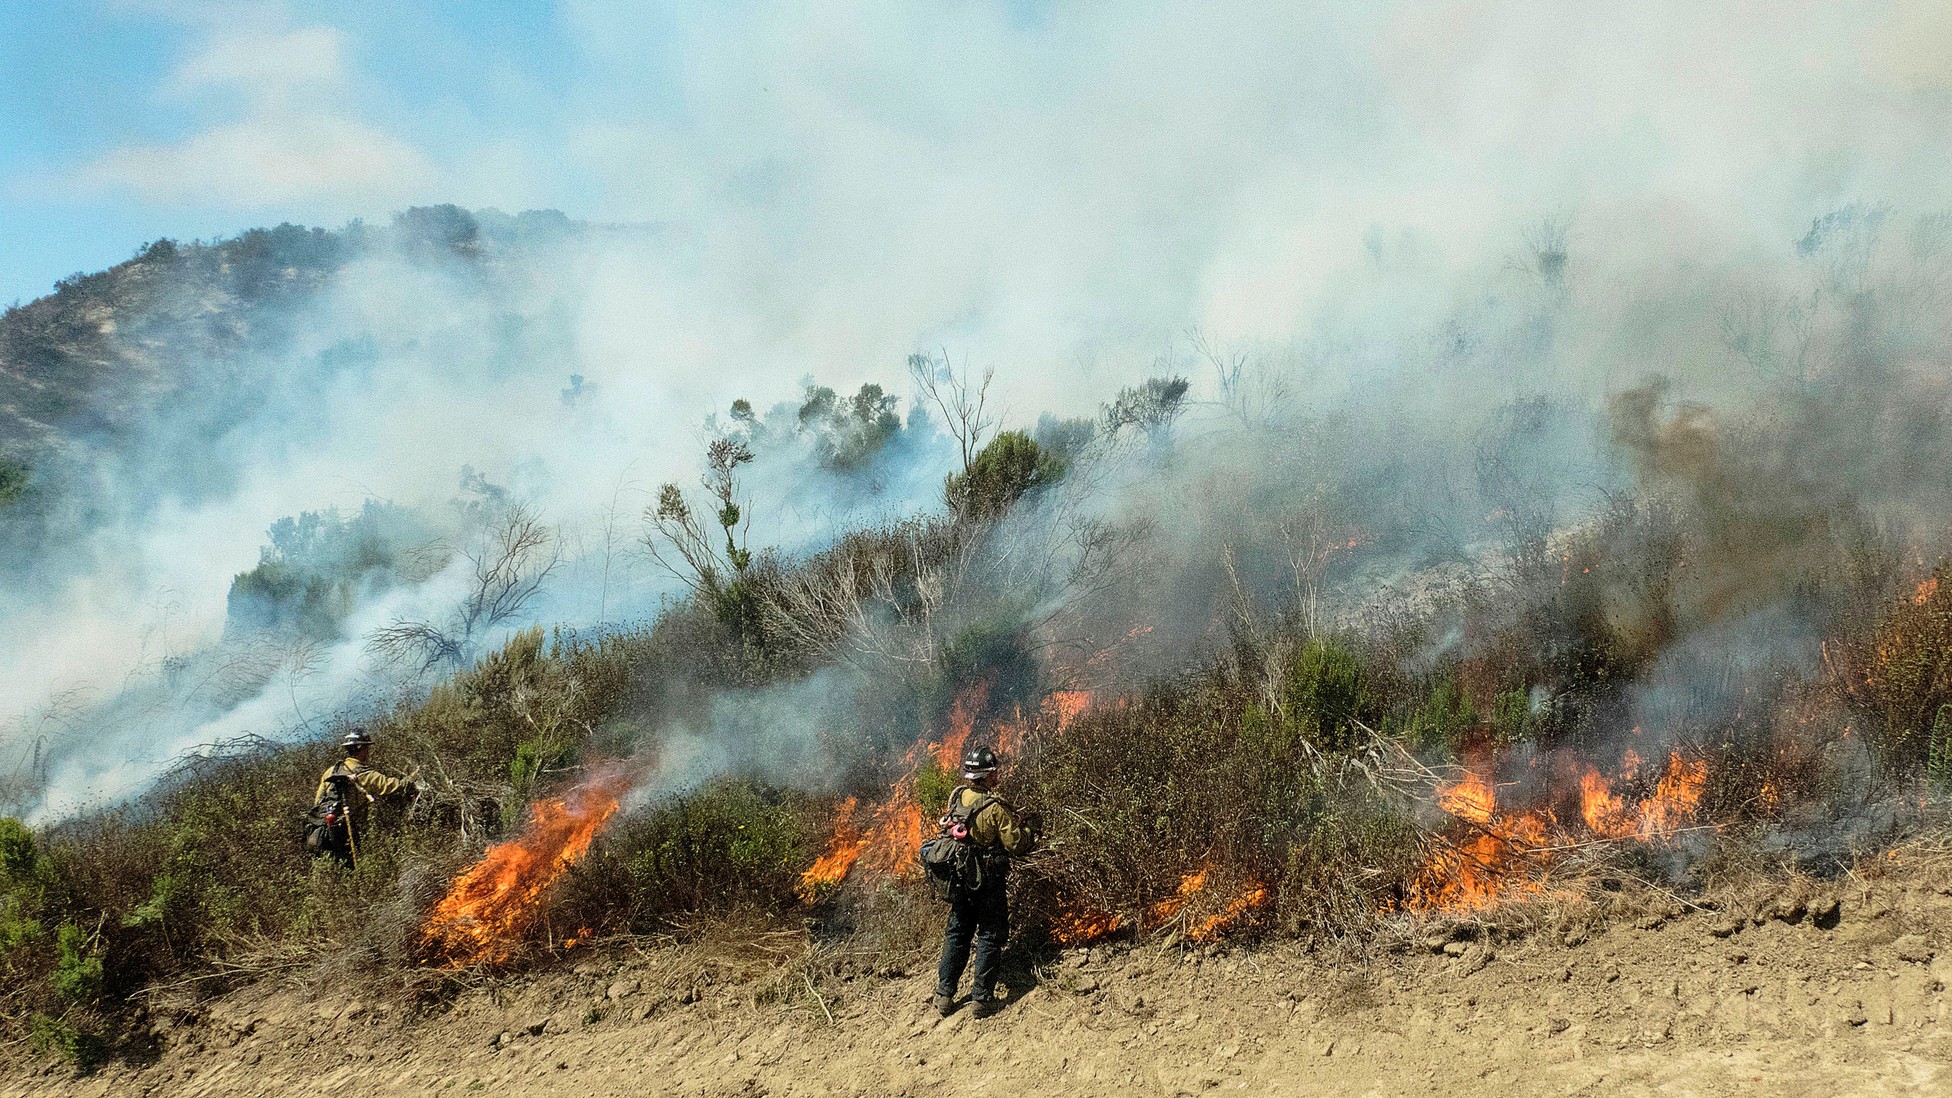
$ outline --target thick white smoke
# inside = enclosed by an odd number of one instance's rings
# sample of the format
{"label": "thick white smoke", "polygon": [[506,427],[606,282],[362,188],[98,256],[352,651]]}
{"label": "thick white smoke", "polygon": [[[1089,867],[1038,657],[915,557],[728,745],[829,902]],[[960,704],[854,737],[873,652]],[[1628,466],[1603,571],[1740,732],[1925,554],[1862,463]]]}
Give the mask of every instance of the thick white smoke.
{"label": "thick white smoke", "polygon": [[[826,7],[768,4],[652,16],[642,5],[582,0],[563,15],[582,64],[532,157],[486,155],[514,140],[483,118],[417,141],[413,194],[387,193],[374,218],[415,197],[518,208],[562,202],[572,215],[638,228],[594,228],[510,252],[487,272],[374,250],[297,306],[295,341],[249,367],[268,395],[221,426],[182,407],[155,408],[152,452],[177,468],[153,479],[123,463],[62,547],[74,560],[0,593],[0,723],[19,766],[50,758],[44,815],[128,792],[186,748],[239,734],[291,735],[349,701],[381,702],[399,685],[366,656],[361,632],[453,599],[453,573],[377,596],[348,619],[343,643],[282,660],[260,691],[185,705],[170,668],[220,641],[231,577],[256,565],[267,527],[282,516],[379,500],[440,511],[466,464],[530,502],[562,532],[567,560],[523,619],[590,625],[648,613],[671,584],[634,552],[639,513],[660,481],[694,482],[705,416],[744,396],[762,408],[796,397],[803,376],[848,392],[865,380],[905,393],[903,360],[920,349],[998,370],[998,399],[1015,427],[1043,412],[1087,413],[1120,385],[1177,368],[1222,397],[1184,333],[1248,351],[1297,408],[1317,414],[1352,396],[1391,392],[1347,438],[1415,438],[1426,451],[1468,444],[1501,401],[1545,394],[1594,416],[1603,398],[1658,372],[1676,380],[1675,398],[1742,400],[1764,369],[1738,352],[1741,318],[1808,298],[1839,253],[1796,254],[1818,217],[1891,203],[1875,261],[1920,286],[1933,277],[1928,213],[1952,203],[1941,168],[1952,156],[1952,27],[1936,4],[1656,4],[1602,14],[1576,4],[875,5],[842,18]],[[952,456],[945,445],[866,501],[781,466],[754,468],[754,543],[809,547],[845,523],[928,505]],[[1249,440],[1125,490],[1110,509],[1184,535],[1165,559],[1211,566],[1205,536],[1252,492],[1197,495],[1227,477],[1254,482],[1269,450]],[[322,376],[319,357],[351,342],[364,364]],[[1557,478],[1553,491],[1603,488],[1617,468]],[[1272,464],[1307,473],[1305,446]]]}

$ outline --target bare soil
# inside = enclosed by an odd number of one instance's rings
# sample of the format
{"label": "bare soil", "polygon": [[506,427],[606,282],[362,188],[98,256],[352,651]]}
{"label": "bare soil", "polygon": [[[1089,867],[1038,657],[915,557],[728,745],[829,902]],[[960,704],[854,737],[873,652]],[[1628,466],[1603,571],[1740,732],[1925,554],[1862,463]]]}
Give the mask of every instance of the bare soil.
{"label": "bare soil", "polygon": [[1539,922],[1513,941],[1480,924],[1406,927],[1395,949],[1369,959],[1331,959],[1290,946],[1194,951],[1159,945],[1072,951],[1040,969],[1015,967],[1009,1005],[993,1018],[933,1015],[929,973],[896,969],[814,977],[803,954],[620,945],[569,970],[467,991],[437,1007],[414,1009],[265,982],[214,1001],[152,1009],[159,1053],[149,1064],[116,1063],[84,1078],[55,1063],[21,1064],[0,1080],[0,1095],[875,1095],[1173,1095],[1235,1092],[1292,1095],[1940,1095],[1952,1093],[1952,880],[1937,873],[1763,887],[1704,911],[1655,902],[1640,913]]}

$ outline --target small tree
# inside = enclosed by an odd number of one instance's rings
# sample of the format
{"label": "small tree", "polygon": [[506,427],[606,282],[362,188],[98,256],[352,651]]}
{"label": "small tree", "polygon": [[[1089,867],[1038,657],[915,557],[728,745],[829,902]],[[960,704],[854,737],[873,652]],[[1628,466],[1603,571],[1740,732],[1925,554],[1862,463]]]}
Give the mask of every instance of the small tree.
{"label": "small tree", "polygon": [[1125,427],[1137,427],[1150,436],[1158,436],[1171,427],[1183,410],[1190,383],[1183,377],[1152,377],[1140,385],[1122,389],[1115,399],[1104,408],[1104,426],[1107,435],[1115,436]]}
{"label": "small tree", "polygon": [[[746,544],[750,521],[740,501],[737,468],[752,461],[755,454],[744,441],[723,436],[709,444],[703,485],[710,498],[709,520],[702,517],[675,482],[662,485],[656,504],[644,513],[651,528],[644,541],[654,561],[712,604],[728,623],[747,619],[744,609],[749,596],[744,581],[754,559]],[[718,534],[711,533],[707,521],[719,527]],[[722,549],[716,542],[722,536]]]}
{"label": "small tree", "polygon": [[957,442],[963,471],[967,475],[998,420],[987,408],[987,393],[993,378],[993,370],[985,370],[979,379],[972,379],[966,367],[960,370],[953,368],[945,350],[939,361],[928,354],[912,354],[908,361],[909,371],[922,395],[942,413],[948,430]]}

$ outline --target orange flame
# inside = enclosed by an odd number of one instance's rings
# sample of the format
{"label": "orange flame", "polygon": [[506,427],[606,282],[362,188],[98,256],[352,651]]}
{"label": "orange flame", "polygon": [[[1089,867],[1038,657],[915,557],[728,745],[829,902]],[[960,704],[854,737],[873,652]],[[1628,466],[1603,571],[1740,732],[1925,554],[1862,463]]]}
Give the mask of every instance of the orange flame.
{"label": "orange flame", "polygon": [[[1406,907],[1452,911],[1481,909],[1509,899],[1543,893],[1559,839],[1569,838],[1558,818],[1546,807],[1514,811],[1500,809],[1495,788],[1482,772],[1472,768],[1460,779],[1437,789],[1437,804],[1469,829],[1465,837],[1440,845],[1412,883]],[[1637,800],[1620,785],[1637,781],[1643,763],[1631,748],[1623,753],[1618,779],[1610,779],[1589,765],[1579,768],[1580,817],[1587,831],[1598,838],[1658,840],[1672,836],[1695,819],[1708,774],[1706,760],[1672,751],[1653,791]]]}
{"label": "orange flame", "polygon": [[1644,838],[1658,838],[1670,835],[1694,819],[1706,784],[1707,768],[1706,759],[1686,758],[1676,751],[1670,755],[1668,765],[1658,783],[1654,795],[1641,805],[1640,835]]}
{"label": "orange flame", "polygon": [[826,850],[803,875],[797,890],[802,899],[812,901],[820,890],[838,883],[852,868],[866,844],[866,838],[854,823],[854,817],[858,809],[858,798],[846,797],[837,808],[833,835]]}
{"label": "orange flame", "polygon": [[1500,814],[1494,785],[1477,769],[1471,769],[1458,781],[1439,788],[1437,798],[1440,808],[1472,826],[1467,840],[1440,847],[1411,884],[1409,907],[1441,910],[1472,910],[1488,906],[1507,896],[1541,891],[1544,885],[1530,872],[1535,866],[1535,849],[1546,837],[1546,821],[1542,813]]}
{"label": "orange flame", "polygon": [[1257,885],[1231,900],[1221,912],[1197,924],[1188,931],[1188,937],[1196,941],[1210,941],[1220,936],[1250,910],[1266,902],[1267,888]]}
{"label": "orange flame", "polygon": [[598,832],[618,810],[629,781],[623,771],[608,768],[560,798],[534,802],[528,827],[516,839],[489,847],[481,859],[461,875],[427,918],[422,939],[425,947],[452,967],[506,961],[538,917],[547,888],[568,868],[585,855]]}
{"label": "orange flame", "polygon": [[1489,822],[1496,808],[1496,794],[1492,786],[1476,771],[1468,771],[1463,779],[1438,790],[1438,805],[1448,814],[1480,824]]}
{"label": "orange flame", "polygon": [[963,689],[953,701],[949,716],[950,730],[932,752],[935,763],[941,770],[953,772],[960,770],[962,754],[973,732],[975,720],[987,702],[992,681],[986,678],[978,681]]}
{"label": "orange flame", "polygon": [[1066,731],[1073,722],[1088,709],[1092,701],[1092,693],[1087,690],[1060,690],[1052,693],[1043,700],[1041,707],[1044,716],[1058,734]]}
{"label": "orange flame", "polygon": [[1081,909],[1060,913],[1052,922],[1051,933],[1054,941],[1061,945],[1073,946],[1087,944],[1113,934],[1125,924],[1121,915]]}
{"label": "orange flame", "polygon": [[[1210,941],[1220,937],[1252,909],[1265,903],[1269,893],[1265,887],[1256,883],[1226,902],[1218,912],[1189,924],[1185,937],[1195,941]],[[1197,909],[1206,905],[1200,901],[1212,871],[1210,866],[1202,866],[1199,870],[1183,877],[1174,895],[1151,905],[1147,910],[1147,921],[1156,928],[1182,916],[1191,902]]]}
{"label": "orange flame", "polygon": [[1911,599],[1912,604],[1916,606],[1923,606],[1932,599],[1938,590],[1939,582],[1938,577],[1929,577],[1918,585]]}
{"label": "orange flame", "polygon": [[[915,853],[930,825],[914,790],[914,778],[926,762],[953,775],[960,770],[961,758],[988,701],[992,680],[982,679],[963,689],[951,705],[948,730],[939,741],[923,740],[912,747],[903,758],[903,772],[879,803],[868,809],[865,821],[860,800],[849,796],[837,807],[832,835],[825,851],[803,875],[795,891],[804,901],[812,902],[858,870],[876,877],[902,875],[915,870]],[[994,731],[999,749],[1012,750],[1028,732],[1020,716],[1015,722],[997,724]],[[1039,710],[1062,715],[1070,705],[1072,718],[1088,701],[1088,693],[1066,692],[1083,698],[1045,699]]]}

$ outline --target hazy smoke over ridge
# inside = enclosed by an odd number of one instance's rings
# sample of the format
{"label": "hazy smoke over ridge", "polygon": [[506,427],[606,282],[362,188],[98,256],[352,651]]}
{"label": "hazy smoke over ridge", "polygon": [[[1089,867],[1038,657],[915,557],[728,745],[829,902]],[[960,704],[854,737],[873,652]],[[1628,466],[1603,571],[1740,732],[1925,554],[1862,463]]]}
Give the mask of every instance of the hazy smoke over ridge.
{"label": "hazy smoke over ridge", "polygon": [[[256,396],[231,419],[223,391],[153,408],[126,456],[72,465],[95,477],[59,528],[63,559],[33,563],[0,599],[0,720],[17,752],[48,751],[52,810],[127,790],[186,747],[237,734],[281,735],[361,693],[386,692],[361,649],[364,631],[450,603],[466,579],[449,571],[371,595],[318,653],[259,655],[282,666],[244,697],[183,702],[179,683],[129,713],[118,704],[218,640],[232,576],[251,568],[278,518],[373,499],[443,510],[466,464],[562,526],[566,561],[521,619],[590,625],[648,613],[671,584],[629,553],[651,487],[695,480],[703,417],[744,396],[763,408],[796,398],[804,375],[846,393],[871,380],[906,396],[902,360],[921,349],[995,368],[1012,427],[1044,411],[1080,414],[1151,373],[1185,372],[1201,400],[1159,450],[1126,455],[1088,507],[1110,520],[1148,519],[1151,615],[1161,644],[1210,635],[1228,594],[1219,544],[1234,542],[1252,583],[1271,594],[1281,581],[1279,530],[1242,533],[1242,520],[1318,498],[1365,551],[1356,586],[1500,548],[1516,524],[1574,525],[1635,477],[1721,508],[1741,580],[1701,580],[1708,617],[1767,612],[1786,592],[1753,588],[1770,564],[1847,534],[1827,526],[1841,509],[1876,524],[1943,525],[1947,235],[1951,28],[1931,5],[1646,7],[1606,24],[1570,5],[1212,9],[874,11],[841,28],[819,14],[766,7],[702,16],[669,35],[684,114],[658,112],[633,55],[635,4],[575,4],[596,77],[616,78],[600,109],[565,130],[564,157],[600,183],[602,215],[658,227],[566,233],[456,262],[383,240],[294,307],[289,341],[246,364]],[[754,466],[754,544],[807,548],[848,522],[929,506],[952,457],[947,444],[906,453],[867,497],[781,462]],[[1197,326],[1221,361],[1246,354],[1244,381],[1228,394],[1185,335]],[[1761,415],[1777,433],[1743,438],[1689,403]],[[491,182],[456,173],[454,199],[497,195]]]}

